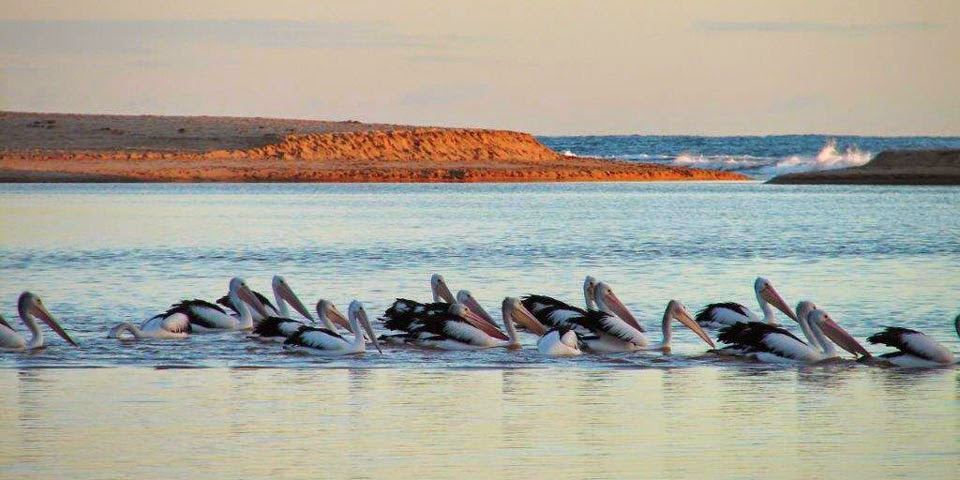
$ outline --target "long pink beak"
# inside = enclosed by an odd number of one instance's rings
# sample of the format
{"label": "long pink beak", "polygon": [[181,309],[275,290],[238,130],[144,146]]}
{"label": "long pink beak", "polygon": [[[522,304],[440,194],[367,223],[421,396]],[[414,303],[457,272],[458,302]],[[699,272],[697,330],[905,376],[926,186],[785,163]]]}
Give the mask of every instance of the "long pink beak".
{"label": "long pink beak", "polygon": [[629,325],[641,332],[645,332],[633,314],[629,310],[613,292],[613,291],[607,288],[603,303],[607,304],[614,313]]}

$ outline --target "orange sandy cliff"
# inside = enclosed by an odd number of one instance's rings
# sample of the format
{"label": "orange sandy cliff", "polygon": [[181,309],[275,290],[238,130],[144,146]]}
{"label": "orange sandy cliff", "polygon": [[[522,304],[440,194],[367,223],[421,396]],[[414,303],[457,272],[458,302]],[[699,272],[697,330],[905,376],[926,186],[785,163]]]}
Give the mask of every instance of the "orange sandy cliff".
{"label": "orange sandy cliff", "polygon": [[527,133],[479,129],[427,128],[392,125],[251,118],[76,115],[0,112],[0,182],[102,181],[187,182],[193,181],[230,182],[490,182],[709,180],[743,180],[748,178],[734,173],[558,155]]}

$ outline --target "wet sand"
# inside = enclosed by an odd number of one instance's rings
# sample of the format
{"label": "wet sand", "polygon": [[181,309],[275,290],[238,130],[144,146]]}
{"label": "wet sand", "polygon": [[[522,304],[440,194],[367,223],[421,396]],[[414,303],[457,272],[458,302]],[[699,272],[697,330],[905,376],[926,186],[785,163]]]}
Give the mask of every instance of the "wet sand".
{"label": "wet sand", "polygon": [[767,183],[780,184],[865,184],[888,185],[960,185],[960,150],[900,150],[882,152],[865,165],[858,167],[823,171],[803,172],[787,174],[773,178]]}
{"label": "wet sand", "polygon": [[495,130],[429,127],[305,120],[224,117],[128,116],[0,112],[0,182],[500,182],[744,180],[749,178],[735,173],[558,155],[527,133]]}

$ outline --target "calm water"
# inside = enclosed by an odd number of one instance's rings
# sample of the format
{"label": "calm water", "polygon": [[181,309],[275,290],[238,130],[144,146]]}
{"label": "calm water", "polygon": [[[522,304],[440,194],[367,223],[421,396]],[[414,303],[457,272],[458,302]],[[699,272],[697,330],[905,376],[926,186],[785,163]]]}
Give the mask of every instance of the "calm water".
{"label": "calm water", "polygon": [[404,185],[0,185],[0,310],[11,319],[20,290],[36,291],[84,348],[72,350],[54,336],[46,350],[0,357],[0,478],[170,478],[178,475],[229,478],[259,476],[360,478],[452,476],[524,478],[699,477],[954,477],[960,466],[960,380],[954,367],[915,373],[846,363],[807,367],[764,366],[717,360],[689,331],[677,333],[675,353],[590,356],[569,360],[544,360],[532,350],[445,353],[394,349],[347,359],[326,360],[281,354],[277,346],[248,342],[238,333],[195,336],[187,340],[120,343],[103,338],[113,322],[143,320],[182,298],[218,298],[234,274],[268,294],[271,275],[282,273],[308,305],[323,295],[344,308],[354,297],[378,313],[395,297],[427,298],[429,274],[442,271],[453,289],[468,288],[494,312],[503,296],[537,292],[581,302],[580,282],[587,273],[606,280],[649,327],[656,327],[665,302],[678,297],[692,310],[717,299],[753,304],[752,278],[768,276],[790,303],[812,298],[861,340],[884,324],[910,325],[960,351],[951,323],[960,307],[960,189],[942,188],[769,186],[756,183],[728,184]]}

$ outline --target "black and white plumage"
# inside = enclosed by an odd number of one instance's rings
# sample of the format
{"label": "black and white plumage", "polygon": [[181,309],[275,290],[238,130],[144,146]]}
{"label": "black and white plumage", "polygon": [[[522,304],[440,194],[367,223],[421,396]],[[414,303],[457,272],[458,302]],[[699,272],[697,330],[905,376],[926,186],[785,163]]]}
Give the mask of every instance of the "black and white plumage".
{"label": "black and white plumage", "polygon": [[[251,315],[255,324],[269,317],[289,319],[293,318],[289,308],[288,303],[301,315],[312,322],[315,320],[310,312],[295,293],[283,276],[274,275],[271,286],[276,304],[272,303],[263,295],[256,291],[250,290],[264,307],[265,315],[256,310],[252,311]],[[235,307],[229,295],[219,298],[216,303],[225,306],[239,316],[239,312]]]}
{"label": "black and white plumage", "polygon": [[762,318],[742,304],[731,302],[713,303],[706,306],[698,312],[695,318],[698,324],[705,329],[718,329],[738,323],[757,322],[761,321],[771,325],[776,325],[776,317],[774,307],[792,319],[796,321],[795,315],[777,291],[767,279],[759,277],[755,280],[754,287],[757,300],[763,314]]}
{"label": "black and white plumage", "polygon": [[238,316],[231,315],[218,305],[200,299],[185,300],[173,305],[166,311],[150,319],[162,324],[175,325],[177,330],[182,332],[186,329],[182,324],[184,316],[189,323],[189,332],[194,333],[229,330],[248,330],[253,328],[253,320],[251,312],[251,307],[265,317],[267,316],[263,305],[246,284],[244,280],[235,276],[229,283],[229,297],[235,309],[239,312]]}
{"label": "black and white plumage", "polygon": [[0,317],[0,350],[7,351],[21,351],[37,349],[45,346],[43,334],[37,322],[37,318],[71,345],[77,346],[76,342],[72,339],[49,312],[44,305],[40,297],[25,290],[18,299],[18,312],[21,320],[31,333],[31,338],[28,340],[16,332],[10,324]]}
{"label": "black and white plumage", "polygon": [[363,353],[367,347],[363,332],[365,331],[378,351],[382,352],[365,310],[359,301],[352,301],[348,309],[348,316],[351,327],[354,332],[354,339],[349,339],[336,332],[326,328],[310,326],[302,326],[284,342],[283,348],[288,351],[325,356],[334,356]]}
{"label": "black and white plumage", "polygon": [[[251,311],[251,315],[254,323],[258,322],[267,317],[272,316],[281,316],[280,310],[266,297],[259,292],[251,290],[252,294],[259,300],[264,307],[264,314],[261,314],[258,310]],[[239,313],[233,304],[228,293],[216,300],[216,303],[222,307],[230,311],[234,315],[239,316]]]}
{"label": "black and white plumage", "polygon": [[[739,322],[721,329],[718,338],[720,342],[732,346],[743,355],[764,362],[815,362],[831,358],[833,355],[826,351],[803,341],[785,329],[762,322]],[[808,317],[811,328],[821,331],[827,339],[856,356],[869,356],[868,352],[847,332],[834,322],[827,313],[821,310],[814,310]]]}
{"label": "black and white plumage", "polygon": [[638,349],[647,343],[645,336],[641,332],[618,317],[606,312],[598,310],[586,310],[573,306],[554,298],[541,295],[529,295],[523,298],[523,306],[534,315],[538,321],[548,328],[556,328],[563,327],[573,329],[580,336],[582,341],[586,342],[591,339],[588,345],[591,349],[602,351],[628,351]]}
{"label": "black and white plumage", "polygon": [[547,330],[540,338],[537,343],[539,353],[550,356],[578,356],[582,354],[581,343],[580,339],[576,332],[571,328],[565,327],[558,327]]}
{"label": "black and white plumage", "polygon": [[[956,363],[956,356],[943,345],[918,331],[906,328],[886,326],[883,331],[876,333],[866,339],[869,343],[886,345],[897,349],[898,351],[880,355],[878,358],[897,366],[912,368],[942,366]],[[960,315],[955,321],[955,326],[960,336]]]}
{"label": "black and white plumage", "polygon": [[511,339],[460,303],[449,304],[443,303],[423,304],[405,299],[398,299],[386,310],[381,318],[386,329],[403,333],[385,336],[383,340],[404,342],[418,346],[451,350],[463,350],[493,347]]}
{"label": "black and white plumage", "polygon": [[[276,275],[273,279],[273,291],[280,311],[279,315],[266,317],[256,321],[250,336],[251,338],[263,341],[275,341],[282,342],[295,333],[302,326],[309,324],[305,321],[295,319],[290,316],[290,312],[287,306],[288,301],[309,323],[314,323],[314,318],[290,287],[282,276]],[[322,312],[321,307],[325,301],[321,300],[317,307],[318,312]],[[336,331],[336,327],[331,323],[326,326]],[[330,320],[325,318],[326,323]]]}

